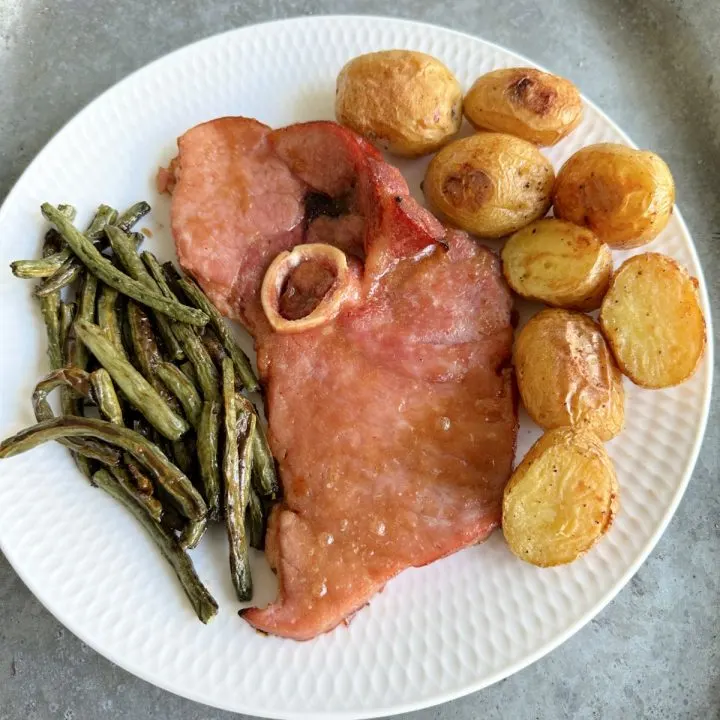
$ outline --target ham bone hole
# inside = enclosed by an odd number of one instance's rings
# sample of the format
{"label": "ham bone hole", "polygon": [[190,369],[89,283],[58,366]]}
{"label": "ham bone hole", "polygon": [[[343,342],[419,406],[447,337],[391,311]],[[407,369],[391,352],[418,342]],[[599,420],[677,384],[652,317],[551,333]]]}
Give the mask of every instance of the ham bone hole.
{"label": "ham bone hole", "polygon": [[348,296],[352,282],[347,257],[344,252],[333,246],[319,243],[312,243],[297,246],[290,251],[281,252],[273,261],[264,276],[261,293],[262,307],[274,331],[281,333],[299,332],[321,326],[332,320],[338,313]]}

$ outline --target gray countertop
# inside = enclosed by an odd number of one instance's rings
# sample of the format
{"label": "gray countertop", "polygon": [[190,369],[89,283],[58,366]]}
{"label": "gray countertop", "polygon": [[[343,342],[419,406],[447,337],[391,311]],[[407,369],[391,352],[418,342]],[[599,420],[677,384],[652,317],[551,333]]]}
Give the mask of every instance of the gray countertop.
{"label": "gray countertop", "polygon": [[[265,1],[119,0],[108,4],[82,0],[2,0],[0,8],[0,198],[4,196],[30,160],[67,120],[99,93],[146,62],[199,38],[246,24],[294,15],[345,13],[391,14],[452,26],[509,47],[570,78],[642,146],[658,151],[670,164],[678,187],[678,200],[697,245],[713,301],[715,322],[720,319],[720,8],[718,0],[507,0],[495,3],[478,0],[395,0],[391,3],[342,0]],[[406,716],[414,720],[604,718],[720,718],[720,406],[717,382],[708,430],[694,476],[678,512],[654,552],[625,589],[595,620],[549,656],[501,683],[464,699]],[[0,720],[61,718],[72,720],[103,718],[217,720],[234,717],[166,693],[126,673],[85,646],[43,609],[0,555]]]}

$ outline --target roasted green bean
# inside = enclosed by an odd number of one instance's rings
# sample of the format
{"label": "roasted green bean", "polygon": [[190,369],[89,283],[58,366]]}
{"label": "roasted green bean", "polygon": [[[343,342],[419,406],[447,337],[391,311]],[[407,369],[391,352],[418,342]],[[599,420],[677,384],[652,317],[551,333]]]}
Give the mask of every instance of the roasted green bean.
{"label": "roasted green bean", "polygon": [[72,302],[67,302],[61,301],[59,309],[59,319],[60,321],[59,336],[60,347],[63,355],[63,364],[65,364],[64,353],[65,344],[72,324],[74,320],[77,309],[76,303]]}
{"label": "roasted green bean", "polygon": [[[63,364],[62,349],[60,343],[60,322],[59,311],[61,298],[58,291],[40,299],[41,312],[46,326],[47,340],[48,342],[47,353],[50,363],[51,369],[59,369]],[[46,237],[43,253],[45,255],[52,253],[52,247]]]}
{"label": "roasted green bean", "polygon": [[[217,367],[221,369],[223,359],[229,356],[219,339],[214,331],[206,326],[202,332],[200,337],[203,344]],[[236,389],[241,390],[243,389],[242,385],[239,386],[238,380],[236,377]]]}
{"label": "roasted green bean", "polygon": [[[68,375],[77,370],[79,374],[85,371],[72,367],[70,358],[64,354],[64,362],[66,367],[54,372],[61,373],[63,383],[60,387],[60,402],[62,415],[83,415],[83,399],[90,399],[87,389],[87,384],[83,378],[83,392],[79,394],[73,383],[68,381]],[[66,440],[61,442],[69,448],[74,461],[81,473],[91,480],[92,474],[92,467],[89,457],[72,450],[88,452],[91,457],[96,450],[112,452],[112,448],[108,446],[98,447],[99,443],[92,440]],[[68,342],[68,337],[74,334],[73,324],[75,311],[75,303],[68,304],[61,302],[61,324],[66,327],[61,327],[63,354],[66,346],[70,349],[74,360],[78,345],[77,341]],[[41,408],[36,404],[34,395],[33,400],[37,420],[49,419],[54,416],[49,404],[45,403]],[[52,381],[44,387],[49,391],[53,385]]]}
{"label": "roasted green bean", "polygon": [[132,346],[133,358],[146,379],[157,389],[157,383],[153,382],[155,369],[162,359],[150,318],[143,308],[131,300],[127,302],[126,315],[128,322],[129,334]]}
{"label": "roasted green bean", "polygon": [[106,234],[110,242],[111,247],[120,264],[126,271],[131,278],[137,281],[149,286],[146,281],[145,276],[147,272],[139,256],[136,251],[135,242],[131,236],[116,226],[106,227]]}
{"label": "roasted green bean", "polygon": [[[57,388],[65,390],[68,398],[74,393],[78,396],[88,399],[92,398],[90,378],[86,372],[77,368],[69,367],[53,371],[37,383],[33,392],[32,401],[35,416],[38,422],[53,420],[55,417],[47,398],[50,393]],[[114,448],[90,438],[66,438],[59,441],[75,453],[95,459],[109,465],[118,465],[120,461],[120,455]]]}
{"label": "roasted green bean", "polygon": [[179,301],[183,302],[190,299],[185,296],[179,282],[180,278],[180,274],[173,263],[169,261],[162,264],[162,270],[173,297]]}
{"label": "roasted green bean", "polygon": [[158,447],[136,432],[100,419],[77,417],[58,417],[27,428],[0,443],[0,458],[10,457],[29,450],[47,441],[69,438],[90,438],[97,439],[125,450],[152,472],[158,483],[162,485],[185,516],[192,520],[196,520],[206,515],[207,508],[201,496],[189,480],[167,457]]}
{"label": "roasted green bean", "polygon": [[197,454],[201,480],[203,485],[205,498],[208,506],[208,511],[212,519],[218,519],[220,512],[220,476],[219,453],[220,415],[221,406],[219,401],[205,401],[203,405],[197,432]]}
{"label": "roasted green bean", "polygon": [[[229,356],[222,344],[213,330],[206,325],[200,336],[201,341],[218,369],[222,367],[223,359]],[[244,386],[237,372],[235,378],[235,387],[238,392],[243,390]]]}
{"label": "roasted green bean", "polygon": [[90,377],[86,371],[76,367],[65,367],[52,371],[36,384],[32,397],[32,405],[38,421],[54,418],[54,414],[47,398],[52,391],[60,387],[69,387],[77,396],[87,399],[93,399]]}
{"label": "roasted green bean", "polygon": [[223,476],[225,487],[225,505],[224,510],[226,527],[228,536],[231,577],[238,597],[242,602],[252,599],[252,582],[249,559],[249,539],[245,521],[245,513],[249,500],[252,460],[252,443],[248,441],[254,430],[255,414],[242,410],[247,420],[245,432],[242,437],[238,439],[238,417],[235,394],[234,366],[231,358],[226,358],[222,364],[225,444],[223,467]]}
{"label": "roasted green bean", "polygon": [[[40,299],[41,312],[46,326],[48,344],[47,353],[50,363],[51,369],[57,369],[63,365],[63,349],[60,343],[60,322],[59,311],[61,298],[60,292],[56,291]],[[42,253],[44,259],[58,251],[60,239],[56,233],[49,231],[45,235]],[[56,211],[59,218],[71,225],[76,213],[75,208],[69,205],[60,205]]]}
{"label": "roasted green bean", "polygon": [[44,216],[57,227],[63,238],[88,269],[102,281],[141,303],[166,314],[179,322],[200,326],[204,326],[209,318],[205,313],[195,308],[191,308],[165,297],[157,291],[153,291],[116,268],[98,252],[94,245],[67,220],[58,210],[48,203],[44,203],[41,207]]}
{"label": "roasted green bean", "polygon": [[[83,277],[82,286],[78,296],[78,303],[76,320],[84,320],[91,323],[95,323],[96,300],[98,285],[97,278],[80,266],[80,273]],[[70,361],[76,366],[82,369],[87,368],[88,357],[88,353],[83,343],[77,343],[75,349],[75,355]]]}
{"label": "roasted green bean", "polygon": [[154,371],[167,388],[174,394],[182,406],[185,416],[192,426],[197,428],[202,408],[202,401],[194,385],[180,369],[171,363],[161,362],[155,367]]}
{"label": "roasted green bean", "polygon": [[[275,499],[279,495],[280,489],[276,471],[275,461],[270,450],[264,427],[258,418],[252,438],[253,448],[253,484],[259,495],[266,498]],[[254,407],[247,398],[239,396],[237,401],[248,410],[257,413]]]}
{"label": "roasted green bean", "polygon": [[63,265],[63,256],[60,251],[42,259],[32,260],[20,260],[12,262],[10,266],[13,275],[19,278],[24,279],[46,278],[51,276]]}
{"label": "roasted green bean", "polygon": [[280,489],[276,471],[275,461],[271,453],[264,428],[258,420],[253,438],[253,478],[256,489],[262,496],[273,499],[278,497]]}
{"label": "roasted green bean", "polygon": [[[57,270],[70,255],[69,251],[61,250],[62,239],[56,229],[52,228],[45,233],[42,259],[21,260],[11,263],[11,270],[15,276],[23,279],[49,277]],[[76,210],[73,206],[65,204],[58,204],[58,211],[72,222],[76,216]]]}
{"label": "roasted green bean", "polygon": [[151,206],[145,201],[139,201],[128,208],[122,213],[118,217],[115,223],[119,229],[126,233],[130,232],[136,223],[151,211]]}
{"label": "roasted green bean", "polygon": [[95,305],[98,287],[98,281],[96,277],[90,273],[84,273],[83,284],[78,301],[78,318],[93,323],[95,322]]}
{"label": "roasted green bean", "polygon": [[175,396],[166,386],[156,374],[155,370],[162,361],[159,347],[154,332],[152,321],[144,308],[130,299],[127,304],[126,315],[131,346],[136,365],[150,384],[158,393],[176,415],[180,412],[180,406]]}
{"label": "roasted green bean", "polygon": [[196,374],[199,387],[205,400],[212,400],[219,398],[219,377],[217,369],[207,351],[193,328],[179,323],[173,323],[173,330]]}
{"label": "roasted green bean", "polygon": [[99,327],[82,320],[76,320],[75,330],[79,338],[88,348],[103,367],[107,370],[114,381],[128,399],[162,435],[172,440],[178,440],[189,428],[188,423],[174,412],[146,379],[127,361],[121,356]]}
{"label": "roasted green bean", "polygon": [[210,301],[197,284],[192,279],[180,277],[178,282],[184,293],[196,307],[205,312],[210,319],[210,323],[217,334],[223,346],[232,359],[235,366],[235,371],[248,391],[255,391],[258,387],[258,383],[247,356],[238,345],[234,338],[230,329],[217,309]]}
{"label": "roasted green bean", "polygon": [[199,519],[201,520],[188,522],[181,532],[179,539],[180,546],[184,549],[194,549],[198,544],[207,529],[207,518]]}
{"label": "roasted green bean", "polygon": [[109,421],[118,425],[124,425],[122,407],[116,393],[112,379],[109,373],[103,368],[99,368],[90,374],[90,381],[95,399],[101,414]]}
{"label": "roasted green bean", "polygon": [[179,362],[185,358],[184,353],[176,337],[172,328],[172,323],[166,316],[161,313],[155,313],[155,319],[158,331],[162,340],[163,346],[168,357],[174,361]]}
{"label": "roasted green bean", "polygon": [[59,291],[71,284],[78,278],[82,271],[83,267],[75,256],[71,256],[63,262],[61,266],[36,289],[35,293],[38,297],[42,297],[54,292]]}
{"label": "roasted green bean", "polygon": [[155,281],[158,287],[165,297],[172,299],[177,299],[175,295],[171,289],[161,266],[154,254],[148,251],[141,252],[141,258],[144,262],[149,272]]}
{"label": "roasted green bean", "polygon": [[158,499],[150,495],[139,490],[134,481],[131,475],[125,468],[120,466],[111,468],[112,475],[125,491],[139,506],[143,508],[152,519],[158,522],[162,519],[163,511],[162,505]]}
{"label": "roasted green bean", "polygon": [[102,203],[97,210],[87,229],[84,234],[89,241],[95,243],[103,239],[106,227],[116,222],[118,215],[117,211],[113,208]]}
{"label": "roasted green bean", "polygon": [[[108,228],[107,233],[113,250],[130,277],[146,286],[149,290],[160,293],[161,292],[156,282],[146,268],[137,252],[132,238],[117,228]],[[171,321],[163,313],[154,311],[153,315],[157,324],[157,328],[169,357],[173,360],[180,360],[184,358],[183,352],[173,332]]]}
{"label": "roasted green bean", "polygon": [[[73,317],[72,321],[63,333],[61,328],[61,334],[64,335],[62,347],[63,363],[64,368],[73,366],[77,351],[77,346],[79,343],[76,337]],[[67,385],[61,388],[61,414],[66,415],[81,415],[82,401]],[[61,313],[65,313],[61,305]],[[70,318],[65,317],[64,323]],[[52,418],[52,412],[47,416]]]}
{"label": "roasted green bean", "polygon": [[199,619],[206,624],[217,614],[218,605],[205,586],[201,582],[187,553],[183,551],[173,534],[147,515],[145,510],[137,504],[106,470],[99,470],[94,476],[95,483],[126,507],[144,527],[158,547],[163,555],[173,567],[179,580]]}
{"label": "roasted green bean", "polygon": [[98,324],[117,351],[121,354],[124,359],[127,359],[127,352],[123,341],[121,316],[118,307],[118,301],[120,294],[116,289],[101,283],[97,303],[97,318]]}

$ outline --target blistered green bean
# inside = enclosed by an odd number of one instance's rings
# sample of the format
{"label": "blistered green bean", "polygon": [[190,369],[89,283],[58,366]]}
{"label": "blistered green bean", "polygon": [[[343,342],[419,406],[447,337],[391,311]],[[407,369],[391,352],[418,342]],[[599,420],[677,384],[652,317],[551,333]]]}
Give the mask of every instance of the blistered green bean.
{"label": "blistered green bean", "polygon": [[233,360],[236,372],[245,387],[249,392],[258,389],[258,383],[247,356],[236,342],[229,327],[217,309],[210,301],[197,284],[190,279],[180,277],[178,282],[184,293],[196,307],[205,312],[210,319],[210,323],[217,334],[223,346]]}
{"label": "blistered green bean", "polygon": [[98,324],[117,351],[121,354],[123,358],[127,359],[127,352],[123,342],[121,313],[117,305],[121,294],[115,289],[101,282],[97,303],[97,320]]}
{"label": "blistered green bean", "polygon": [[109,421],[118,425],[124,425],[122,407],[117,395],[115,389],[111,376],[104,368],[99,368],[90,374],[90,381],[95,399],[101,414]]}
{"label": "blistered green bean", "polygon": [[172,566],[199,619],[204,623],[211,621],[218,611],[217,603],[200,580],[188,555],[181,547],[171,532],[150,517],[147,513],[117,482],[106,470],[99,470],[94,476],[95,483],[126,507],[143,526],[166,559]]}
{"label": "blistered green bean", "polygon": [[160,433],[171,440],[178,440],[189,428],[188,423],[174,412],[146,379],[127,361],[121,356],[99,327],[79,319],[75,324],[75,330],[79,338],[107,371],[127,398]]}
{"label": "blistered green bean", "polygon": [[249,538],[245,522],[245,513],[249,501],[252,461],[252,443],[248,441],[251,435],[255,421],[255,415],[242,410],[243,415],[247,420],[245,433],[238,438],[238,415],[235,394],[234,366],[230,358],[225,358],[222,368],[224,413],[224,439],[223,477],[225,488],[224,511],[229,547],[231,577],[238,597],[242,602],[252,599],[252,580],[249,559]]}
{"label": "blistered green bean", "polygon": [[173,330],[196,374],[199,387],[205,400],[211,400],[219,397],[219,377],[218,372],[210,356],[193,328],[179,323],[173,323]]}
{"label": "blistered green bean", "polygon": [[124,233],[129,233],[137,222],[151,211],[151,206],[145,201],[139,201],[128,208],[119,215],[115,223]]}
{"label": "blistered green bean", "polygon": [[155,372],[160,379],[179,401],[186,417],[192,426],[197,428],[202,408],[202,401],[195,386],[180,369],[171,363],[161,362],[155,368]]}
{"label": "blistered green bean", "polygon": [[163,511],[162,505],[158,499],[150,495],[139,490],[134,481],[130,473],[121,466],[111,468],[112,475],[125,491],[139,506],[143,508],[152,519],[158,522],[162,519]]}
{"label": "blistered green bean", "polygon": [[221,406],[219,401],[206,401],[203,405],[197,432],[197,453],[201,480],[203,484],[205,498],[210,516],[214,519],[218,519],[220,514],[220,493],[221,483],[219,454],[220,420]]}

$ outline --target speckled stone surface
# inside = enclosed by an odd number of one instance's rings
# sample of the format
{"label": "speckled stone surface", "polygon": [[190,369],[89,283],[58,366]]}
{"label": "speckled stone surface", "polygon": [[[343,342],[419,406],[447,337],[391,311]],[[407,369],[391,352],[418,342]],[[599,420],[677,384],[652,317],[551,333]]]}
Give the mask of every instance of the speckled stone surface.
{"label": "speckled stone surface", "polygon": [[[658,151],[670,164],[678,186],[678,200],[696,242],[718,319],[720,287],[720,36],[720,5],[714,0],[643,0],[631,3],[615,0],[473,2],[462,0],[443,2],[263,2],[117,1],[98,11],[90,0],[44,3],[33,0],[5,0],[0,5],[0,193],[4,194],[43,144],[81,107],[124,75],[165,53],[191,41],[233,27],[285,16],[347,12],[393,14],[448,25],[503,44],[574,80],[641,145]],[[679,510],[657,548],[626,589],[593,622],[549,656],[502,683],[461,700],[409,716],[415,720],[493,718],[720,718],[720,466],[720,429],[717,389],[708,431],[695,474]],[[0,558],[0,720],[60,718],[219,719],[232,717],[160,691],[120,670],[78,641],[37,603],[4,560]]]}

